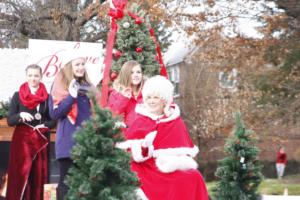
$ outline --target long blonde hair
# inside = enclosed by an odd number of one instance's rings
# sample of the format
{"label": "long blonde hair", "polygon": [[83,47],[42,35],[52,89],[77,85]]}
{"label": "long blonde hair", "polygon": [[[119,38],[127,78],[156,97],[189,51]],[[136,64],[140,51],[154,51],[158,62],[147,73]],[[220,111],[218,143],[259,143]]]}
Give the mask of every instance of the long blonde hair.
{"label": "long blonde hair", "polygon": [[[72,65],[72,61],[71,61],[66,64],[65,65],[58,73],[56,77],[56,79],[60,81],[60,84],[62,84],[63,88],[67,90],[72,79],[74,79],[73,69]],[[91,85],[91,82],[89,78],[86,70],[85,69],[84,75],[82,79],[80,79],[80,83],[89,83],[87,84]]]}
{"label": "long blonde hair", "polygon": [[[141,70],[142,70],[141,64],[136,61],[132,60],[125,62],[122,66],[120,72],[118,76],[114,82],[113,84],[113,88],[118,91],[120,91],[124,89],[125,88],[130,87],[131,89],[131,79],[132,69],[136,66],[140,66]],[[140,89],[143,83],[143,78],[140,84],[139,83],[138,89]]]}

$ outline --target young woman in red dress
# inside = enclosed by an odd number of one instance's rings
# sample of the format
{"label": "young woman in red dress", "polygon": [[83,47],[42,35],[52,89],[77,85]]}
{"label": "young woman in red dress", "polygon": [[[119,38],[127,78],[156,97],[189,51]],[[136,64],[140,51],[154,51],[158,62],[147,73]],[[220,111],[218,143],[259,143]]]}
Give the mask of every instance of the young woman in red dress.
{"label": "young woman in red dress", "polygon": [[112,90],[110,92],[108,100],[108,106],[115,115],[120,115],[123,119],[124,123],[124,127],[130,127],[134,120],[136,115],[135,108],[137,104],[142,102],[142,96],[141,91],[143,84],[144,80],[143,79],[143,75],[141,65],[136,61],[132,60],[126,62],[123,64],[119,74],[115,81],[114,81]]}
{"label": "young woman in red dress", "polygon": [[49,142],[49,138],[48,131],[55,126],[55,121],[51,120],[49,113],[49,109],[48,104],[49,96],[43,83],[41,83],[42,77],[42,69],[37,65],[29,65],[26,69],[26,77],[27,81],[20,86],[19,91],[15,92],[11,100],[9,110],[7,121],[9,126],[15,126],[15,128],[10,146],[10,153],[8,169],[8,181],[6,197],[7,200],[43,200],[43,186],[48,180],[48,173],[47,160],[48,162],[47,146]]}

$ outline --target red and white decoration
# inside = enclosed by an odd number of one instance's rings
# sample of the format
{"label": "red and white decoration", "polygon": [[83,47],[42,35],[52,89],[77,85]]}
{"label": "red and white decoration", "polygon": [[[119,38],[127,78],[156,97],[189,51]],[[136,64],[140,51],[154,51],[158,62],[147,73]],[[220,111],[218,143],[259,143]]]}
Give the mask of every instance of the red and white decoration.
{"label": "red and white decoration", "polygon": [[[108,35],[106,45],[106,55],[104,61],[104,65],[105,65],[102,82],[102,90],[101,103],[104,108],[107,104],[108,92],[108,86],[110,79],[110,72],[112,61],[112,56],[113,48],[115,41],[115,37],[118,29],[117,20],[119,20],[123,18],[126,12],[126,14],[127,14],[134,19],[136,24],[142,24],[143,20],[138,16],[124,9],[127,3],[127,0],[111,0],[110,2],[110,6],[111,6],[108,14],[111,18],[111,29]],[[156,45],[156,49],[159,57],[158,61],[159,61],[161,67],[160,72],[160,74],[166,77],[168,76],[166,68],[163,62],[162,56],[159,44],[156,39],[153,28],[149,28],[149,33]],[[124,23],[122,26],[126,29],[127,25],[129,29],[130,24],[128,25]],[[136,52],[142,52],[142,48],[140,49],[136,49]]]}

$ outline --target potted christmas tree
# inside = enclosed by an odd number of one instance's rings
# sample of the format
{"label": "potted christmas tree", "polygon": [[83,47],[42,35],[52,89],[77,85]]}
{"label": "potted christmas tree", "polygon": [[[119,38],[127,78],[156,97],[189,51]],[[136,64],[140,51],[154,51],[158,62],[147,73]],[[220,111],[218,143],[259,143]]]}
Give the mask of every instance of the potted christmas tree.
{"label": "potted christmas tree", "polygon": [[9,106],[9,101],[3,101],[1,102],[0,103],[0,130],[1,134],[0,137],[0,141],[10,141],[11,139],[14,128],[15,127],[9,127],[7,123],[7,118]]}
{"label": "potted christmas tree", "polygon": [[255,141],[256,141],[254,132],[250,130],[246,130],[244,125],[241,119],[240,113],[237,113],[235,118],[236,122],[236,125],[232,136],[227,139],[226,144],[224,149],[228,156],[219,161],[219,165],[215,174],[220,179],[216,186],[216,195],[218,200],[256,200],[260,198],[257,193],[257,189],[259,185],[262,180],[261,165],[258,158],[258,154],[259,150],[255,145]]}
{"label": "potted christmas tree", "polygon": [[123,140],[120,136],[120,130],[115,127],[115,120],[109,110],[102,110],[94,103],[95,112],[92,118],[84,124],[83,128],[76,133],[74,139],[76,143],[72,151],[72,158],[74,162],[74,166],[70,170],[66,182],[69,187],[70,188],[66,198],[68,200],[92,200],[96,199],[107,200],[113,199],[120,200],[130,200],[136,199],[135,190],[138,186],[138,181],[136,176],[130,169],[130,158],[129,153],[115,147],[116,142]]}
{"label": "potted christmas tree", "polygon": [[6,120],[6,119],[8,112],[9,106],[9,102],[7,101],[4,101],[0,102],[0,121],[1,121],[0,125],[3,125],[2,121],[3,122],[4,120],[5,122],[4,124],[7,125]]}

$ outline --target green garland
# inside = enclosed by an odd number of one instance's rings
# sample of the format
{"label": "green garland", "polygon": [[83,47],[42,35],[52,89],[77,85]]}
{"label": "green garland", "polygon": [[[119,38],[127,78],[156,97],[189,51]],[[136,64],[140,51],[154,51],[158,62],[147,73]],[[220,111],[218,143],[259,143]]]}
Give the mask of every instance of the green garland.
{"label": "green garland", "polygon": [[9,101],[4,102],[3,100],[1,103],[0,101],[0,119],[6,118],[8,114],[9,105]]}

